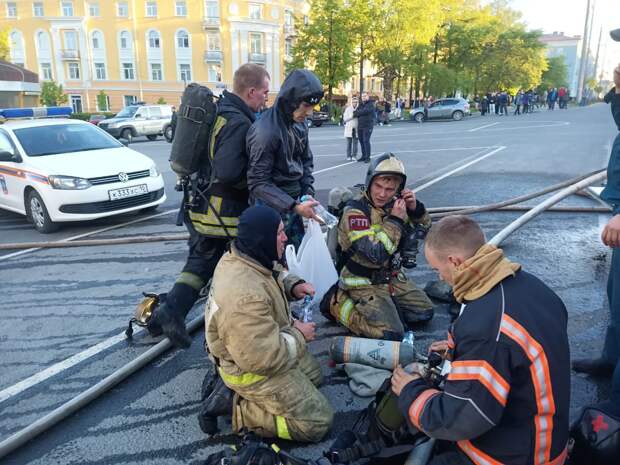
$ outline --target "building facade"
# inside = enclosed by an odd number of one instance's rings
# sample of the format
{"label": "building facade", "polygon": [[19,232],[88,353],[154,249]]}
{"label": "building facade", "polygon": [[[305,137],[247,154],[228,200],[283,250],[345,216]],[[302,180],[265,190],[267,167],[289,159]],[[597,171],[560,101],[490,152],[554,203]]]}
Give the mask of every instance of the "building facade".
{"label": "building facade", "polygon": [[[546,46],[546,54],[549,58],[554,57],[563,56],[568,69],[568,74],[567,79],[572,96],[576,96],[579,78],[579,69],[581,57],[582,41],[581,36],[568,36],[561,32],[554,32],[551,34],[544,34],[540,37],[540,41]],[[593,72],[594,64],[594,60],[590,53],[588,53],[586,76],[588,77]]]}
{"label": "building facade", "polygon": [[10,61],[38,73],[42,80],[53,80],[62,85],[75,111],[116,111],[136,101],[155,103],[162,100],[170,104],[178,104],[185,85],[194,82],[205,84],[217,93],[232,86],[232,74],[242,64],[252,62],[265,66],[272,78],[271,91],[276,94],[284,77],[284,66],[291,49],[295,34],[294,20],[303,20],[310,7],[303,0],[41,0],[0,0],[0,29],[8,29],[10,40]]}

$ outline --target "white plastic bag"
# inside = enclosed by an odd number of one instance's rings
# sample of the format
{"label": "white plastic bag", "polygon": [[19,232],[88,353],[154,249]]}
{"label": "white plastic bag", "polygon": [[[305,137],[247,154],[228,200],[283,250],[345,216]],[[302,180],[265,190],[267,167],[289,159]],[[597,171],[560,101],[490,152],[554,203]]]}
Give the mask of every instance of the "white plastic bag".
{"label": "white plastic bag", "polygon": [[338,280],[338,276],[320,226],[316,221],[309,219],[308,226],[299,249],[296,254],[294,246],[289,244],[286,248],[286,260],[290,272],[302,278],[313,285],[315,289],[315,296],[312,302],[319,303],[324,295],[329,289]]}

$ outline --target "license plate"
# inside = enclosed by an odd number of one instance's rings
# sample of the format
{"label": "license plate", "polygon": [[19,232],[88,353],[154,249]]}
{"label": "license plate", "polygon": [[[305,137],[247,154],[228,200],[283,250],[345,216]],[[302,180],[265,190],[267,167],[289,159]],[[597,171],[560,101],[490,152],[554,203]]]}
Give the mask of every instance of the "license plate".
{"label": "license plate", "polygon": [[148,189],[146,184],[140,184],[142,185],[133,186],[119,189],[109,190],[109,199],[112,201],[140,195],[148,193]]}

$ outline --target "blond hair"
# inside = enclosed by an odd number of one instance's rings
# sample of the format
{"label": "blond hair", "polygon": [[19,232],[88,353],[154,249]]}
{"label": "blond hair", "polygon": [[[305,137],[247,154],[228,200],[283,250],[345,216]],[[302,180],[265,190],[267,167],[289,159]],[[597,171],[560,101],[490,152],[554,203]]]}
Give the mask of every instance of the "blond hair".
{"label": "blond hair", "polygon": [[486,240],[483,232],[477,222],[467,216],[461,215],[452,215],[443,218],[437,223],[432,226],[425,240],[425,246],[432,250],[435,255],[445,257],[452,253],[459,253],[466,259],[474,255],[481,246],[485,244]]}

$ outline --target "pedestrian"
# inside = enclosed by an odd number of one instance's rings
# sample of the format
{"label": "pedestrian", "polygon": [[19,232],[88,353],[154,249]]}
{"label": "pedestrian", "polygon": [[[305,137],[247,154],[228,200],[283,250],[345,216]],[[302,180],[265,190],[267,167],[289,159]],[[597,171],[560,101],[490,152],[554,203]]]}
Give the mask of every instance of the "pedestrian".
{"label": "pedestrian", "polygon": [[558,93],[557,88],[553,87],[555,88],[550,89],[547,96],[548,110],[554,111],[556,102],[558,97]]}
{"label": "pedestrian", "polygon": [[494,93],[487,93],[487,97],[489,104],[489,113],[494,116],[495,112],[496,97]]}
{"label": "pedestrian", "polygon": [[[607,169],[607,183],[601,194],[601,198],[613,206],[612,217],[608,222],[602,233],[602,240],[605,245],[612,248],[612,256],[607,285],[607,293],[610,312],[610,316],[603,351],[600,357],[593,359],[574,360],[573,367],[575,371],[597,376],[611,376],[615,366],[620,362],[620,132],[613,142]],[[619,131],[620,131],[620,63],[615,69],[613,74],[614,86],[605,96],[605,101],[611,104],[612,115]],[[616,379],[620,390],[620,368],[618,367]]]}
{"label": "pedestrian", "polygon": [[318,219],[314,212],[314,207],[319,203],[314,200],[300,201],[301,197],[307,195],[311,197],[315,196],[313,170],[313,155],[309,145],[307,120],[312,114],[313,108],[323,97],[323,87],[316,75],[309,70],[294,70],[285,79],[273,106],[264,112],[261,117],[248,131],[246,144],[249,159],[248,168],[248,185],[252,204],[265,204],[277,210],[282,216],[290,243],[298,249],[304,234],[302,217]]}
{"label": "pedestrian", "polygon": [[386,100],[384,103],[383,116],[382,121],[383,119],[383,125],[386,126],[384,125],[390,126],[391,102],[390,104],[390,102]]}
{"label": "pedestrian", "polygon": [[523,93],[520,89],[515,97],[515,109],[513,115],[517,115],[521,114],[521,113],[520,109],[523,102]]}
{"label": "pedestrian", "polygon": [[216,268],[205,312],[206,340],[210,357],[217,367],[219,377],[212,392],[203,403],[199,417],[201,427],[208,435],[217,432],[217,417],[232,414],[232,428],[235,433],[240,434],[247,430],[264,437],[307,442],[319,442],[330,429],[333,419],[333,410],[326,398],[316,387],[322,383],[321,367],[305,345],[315,338],[316,323],[293,320],[288,301],[315,295],[313,286],[294,275],[281,273],[274,264],[282,258],[287,240],[280,214],[268,206],[253,206],[245,211],[240,218],[237,237]]}
{"label": "pedestrian", "polygon": [[181,273],[171,290],[166,294],[159,295],[159,306],[154,309],[148,327],[150,334],[165,334],[176,347],[187,347],[192,343],[185,326],[185,317],[199,296],[201,290],[210,281],[217,263],[225,251],[230,240],[236,236],[239,217],[248,205],[246,135],[255,118],[255,112],[265,105],[269,91],[270,77],[264,67],[254,64],[243,64],[233,75],[233,92],[224,90],[219,100],[217,117],[208,155],[210,162],[204,160],[196,182],[196,191],[200,193],[189,199],[192,206],[185,212],[184,221],[190,235],[188,257]]}
{"label": "pedestrian", "polygon": [[177,121],[178,116],[177,114],[176,107],[172,105],[171,111],[172,111],[170,127],[171,129],[170,135],[170,139],[166,141],[168,142],[172,142],[174,140],[174,136],[176,131]]}
{"label": "pedestrian", "polygon": [[347,160],[353,160],[357,158],[358,142],[357,134],[358,120],[354,115],[354,113],[358,106],[359,102],[357,96],[351,97],[351,102],[345,109],[343,114],[344,130],[344,136],[347,140],[346,157]]}
{"label": "pedestrian", "polygon": [[508,96],[506,92],[507,91],[502,91],[499,96],[500,114],[501,115],[507,116],[508,114],[507,105],[508,107]]}
{"label": "pedestrian", "polygon": [[385,153],[374,160],[367,172],[364,191],[359,197],[348,202],[344,208],[338,231],[338,240],[344,259],[339,281],[326,295],[321,303],[321,312],[329,319],[339,322],[355,334],[366,337],[402,341],[404,331],[413,324],[430,320],[433,316],[433,305],[429,298],[405,273],[400,264],[395,264],[393,258],[397,251],[402,251],[405,243],[412,233],[413,224],[425,231],[431,227],[431,219],[423,203],[418,200],[413,192],[405,187],[407,177],[403,163],[391,153]]}
{"label": "pedestrian", "polygon": [[455,299],[461,304],[460,313],[451,326],[446,340],[434,342],[429,348],[450,361],[445,380],[439,387],[431,386],[413,364],[413,375],[398,367],[392,377],[392,390],[398,397],[398,406],[410,429],[420,431],[429,437],[438,439],[436,453],[428,465],[505,464],[533,465],[538,464],[564,464],[567,453],[571,379],[567,327],[568,314],[562,300],[544,283],[505,257],[502,250],[485,242],[484,234],[477,223],[466,216],[456,215],[444,218],[431,228],[424,245],[427,262],[452,287]]}
{"label": "pedestrian", "polygon": [[522,95],[522,100],[523,114],[525,114],[529,113],[530,94],[529,90],[528,92],[524,92]]}
{"label": "pedestrian", "polygon": [[374,103],[371,101],[367,92],[363,92],[361,104],[359,106],[354,112],[354,117],[358,118],[358,136],[362,153],[362,157],[357,161],[368,163],[370,162],[371,152],[371,147],[370,140],[373,129],[373,117],[375,110]]}
{"label": "pedestrian", "polygon": [[488,99],[486,95],[484,95],[481,97],[480,106],[481,115],[484,116],[486,115],[488,111],[489,105]]}

